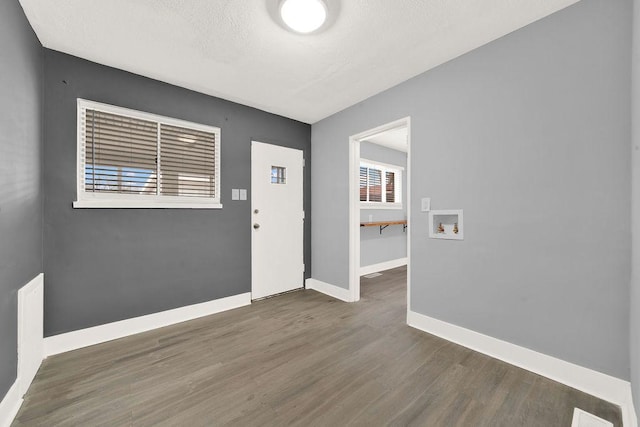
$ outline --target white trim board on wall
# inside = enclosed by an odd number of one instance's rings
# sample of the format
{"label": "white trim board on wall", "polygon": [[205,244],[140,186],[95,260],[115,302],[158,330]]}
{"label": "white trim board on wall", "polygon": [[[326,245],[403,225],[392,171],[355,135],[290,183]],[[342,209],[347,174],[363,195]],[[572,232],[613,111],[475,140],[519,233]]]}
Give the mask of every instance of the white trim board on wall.
{"label": "white trim board on wall", "polygon": [[44,275],[40,274],[32,280],[18,291],[18,368],[19,390],[21,397],[26,393],[38,370],[43,360],[43,342],[44,304]]}
{"label": "white trim board on wall", "polygon": [[631,397],[631,387],[629,382],[550,356],[458,326],[411,311],[408,311],[407,324],[412,327],[482,353],[592,395],[615,404],[621,407],[624,427],[637,427],[637,420]]}
{"label": "white trim board on wall", "polygon": [[362,266],[360,269],[360,276],[363,276],[369,274],[383,271],[407,265],[409,259],[405,257],[406,258],[401,258],[393,260],[387,261],[366,266]]}
{"label": "white trim board on wall", "polygon": [[9,427],[14,420],[23,402],[23,399],[19,391],[20,388],[19,379],[17,379],[10,388],[0,403],[0,427]]}
{"label": "white trim board on wall", "polygon": [[43,360],[43,309],[44,276],[42,272],[18,290],[17,295],[18,312],[17,317],[17,378],[0,403],[0,427],[10,426],[23,403],[23,398],[38,370]]}
{"label": "white trim board on wall", "polygon": [[317,291],[346,302],[354,302],[352,298],[351,292],[347,289],[336,286],[316,279],[308,278],[305,282],[305,288]]}
{"label": "white trim board on wall", "polygon": [[232,296],[142,316],[52,336],[44,339],[44,353],[45,357],[109,341],[202,317],[252,304],[250,292]]}

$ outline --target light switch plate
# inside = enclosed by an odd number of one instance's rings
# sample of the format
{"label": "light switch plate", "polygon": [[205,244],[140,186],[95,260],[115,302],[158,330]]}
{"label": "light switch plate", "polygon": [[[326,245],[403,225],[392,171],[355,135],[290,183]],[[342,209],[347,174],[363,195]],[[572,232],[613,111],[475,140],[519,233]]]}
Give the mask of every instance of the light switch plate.
{"label": "light switch plate", "polygon": [[430,209],[431,205],[431,199],[429,198],[422,198],[421,201],[421,211],[424,212],[428,212],[432,209]]}
{"label": "light switch plate", "polygon": [[241,189],[240,188],[239,193],[240,200],[247,200],[247,189]]}
{"label": "light switch plate", "polygon": [[232,200],[240,200],[239,189],[232,189]]}

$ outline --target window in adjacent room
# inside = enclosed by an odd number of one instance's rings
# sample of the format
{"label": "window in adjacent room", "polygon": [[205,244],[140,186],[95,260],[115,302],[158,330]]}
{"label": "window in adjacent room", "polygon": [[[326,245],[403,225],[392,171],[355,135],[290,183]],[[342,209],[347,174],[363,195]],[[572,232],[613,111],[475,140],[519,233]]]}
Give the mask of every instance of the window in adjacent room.
{"label": "window in adjacent room", "polygon": [[220,128],[209,126],[78,99],[78,197],[73,207],[136,208],[221,208],[220,199]]}
{"label": "window in adjacent room", "polygon": [[361,159],[360,166],[359,184],[361,208],[399,209],[402,208],[402,174],[403,168],[399,166],[391,165],[369,160]]}

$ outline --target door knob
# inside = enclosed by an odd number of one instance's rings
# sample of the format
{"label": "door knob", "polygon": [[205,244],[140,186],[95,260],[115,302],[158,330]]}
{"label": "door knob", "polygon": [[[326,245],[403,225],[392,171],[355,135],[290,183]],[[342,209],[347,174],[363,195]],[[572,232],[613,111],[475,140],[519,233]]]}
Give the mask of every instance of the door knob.
{"label": "door knob", "polygon": [[253,228],[257,230],[258,228],[259,230],[260,226],[258,223],[254,223]]}

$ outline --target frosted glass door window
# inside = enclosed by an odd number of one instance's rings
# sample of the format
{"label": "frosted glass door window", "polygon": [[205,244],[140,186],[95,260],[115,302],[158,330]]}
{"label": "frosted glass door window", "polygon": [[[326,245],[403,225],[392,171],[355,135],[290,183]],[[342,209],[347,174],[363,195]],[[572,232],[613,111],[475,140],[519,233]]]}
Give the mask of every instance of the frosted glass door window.
{"label": "frosted glass door window", "polygon": [[272,166],[271,171],[271,183],[274,184],[285,184],[286,182],[286,168],[284,167],[276,166]]}

